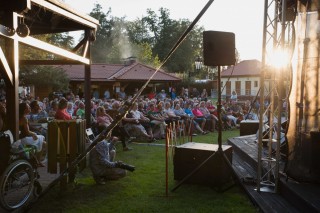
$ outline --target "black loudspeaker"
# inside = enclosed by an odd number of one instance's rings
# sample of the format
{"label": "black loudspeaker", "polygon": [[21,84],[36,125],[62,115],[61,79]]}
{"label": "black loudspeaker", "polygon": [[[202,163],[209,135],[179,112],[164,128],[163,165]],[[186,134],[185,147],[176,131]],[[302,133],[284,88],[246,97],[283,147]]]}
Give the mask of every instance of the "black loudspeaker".
{"label": "black loudspeaker", "polygon": [[[199,170],[187,179],[186,178],[185,183],[198,184],[203,185],[216,186],[220,186],[225,183],[231,180],[232,176],[232,170],[228,166],[223,158],[220,153],[215,153],[218,149],[218,145],[214,144],[210,144],[189,142],[179,146],[175,146],[174,163],[174,180],[182,180],[190,174],[210,156],[214,153],[216,154],[209,159],[206,163],[199,168]],[[227,145],[222,145],[223,152],[231,164],[232,162],[232,147]]]}
{"label": "black loudspeaker", "polygon": [[235,34],[233,33],[228,32],[208,31],[204,31],[203,34],[203,47],[204,65],[209,66],[217,66],[234,65],[236,60],[235,59]]}
{"label": "black loudspeaker", "polygon": [[259,120],[242,120],[240,123],[240,136],[255,134],[256,134],[259,129]]}

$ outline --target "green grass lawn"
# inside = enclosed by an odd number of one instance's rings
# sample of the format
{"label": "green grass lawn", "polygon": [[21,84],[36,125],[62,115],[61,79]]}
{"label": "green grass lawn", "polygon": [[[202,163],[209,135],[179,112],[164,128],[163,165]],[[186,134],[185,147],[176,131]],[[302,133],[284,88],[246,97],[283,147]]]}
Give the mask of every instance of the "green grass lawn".
{"label": "green grass lawn", "polygon": [[[117,144],[118,148],[117,158],[125,162],[136,166],[136,170],[120,180],[107,182],[107,185],[96,185],[91,176],[90,170],[88,168],[78,174],[76,180],[78,184],[75,187],[71,186],[65,191],[60,191],[59,184],[55,187],[47,194],[34,206],[30,212],[73,212],[77,213],[86,212],[135,212],[139,213],[162,212],[188,212],[192,213],[197,212],[244,212],[249,213],[258,211],[252,204],[245,193],[241,190],[239,186],[235,186],[228,190],[223,192],[218,192],[211,187],[198,185],[184,184],[173,192],[170,191],[176,186],[177,182],[173,178],[173,156],[169,156],[168,195],[166,195],[165,152],[164,140],[158,141],[163,145],[133,144],[129,145],[135,150],[128,152],[123,152],[121,148],[121,144]],[[193,142],[210,143],[217,143],[217,132],[206,135],[193,137]],[[229,137],[239,136],[239,130],[223,131],[223,139],[224,143]]]}

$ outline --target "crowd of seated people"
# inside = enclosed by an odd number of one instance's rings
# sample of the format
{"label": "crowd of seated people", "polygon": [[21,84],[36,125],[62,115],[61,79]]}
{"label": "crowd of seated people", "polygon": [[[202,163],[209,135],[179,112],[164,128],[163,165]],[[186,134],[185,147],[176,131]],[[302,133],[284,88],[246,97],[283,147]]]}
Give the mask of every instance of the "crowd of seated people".
{"label": "crowd of seated people", "polygon": [[[178,93],[172,96],[169,91],[168,93],[161,89],[160,94],[140,96],[132,106],[129,112],[113,130],[112,135],[118,137],[123,146],[123,150],[131,150],[127,145],[133,137],[138,141],[144,141],[151,142],[155,140],[165,138],[167,126],[171,124],[184,128],[186,134],[206,134],[210,132],[215,132],[218,128],[217,124],[219,120],[217,111],[217,107],[208,96],[204,90],[202,94],[193,91],[192,95],[198,95],[198,97],[188,97],[188,89],[181,89],[182,96]],[[45,129],[37,129],[31,125],[35,121],[44,120],[45,122],[49,118],[65,120],[85,118],[85,104],[84,99],[72,94],[55,98],[49,101],[46,97],[42,102],[38,99],[32,100],[23,100],[31,105],[31,112],[25,117],[30,120],[30,130],[47,137]],[[119,110],[125,98],[129,100],[133,96],[122,95],[120,100],[110,98],[106,99],[98,99],[94,98],[90,101],[92,124],[95,125],[97,134],[109,126],[119,113]],[[249,110],[250,106],[250,102],[246,102],[243,106],[239,104],[234,100],[222,102],[221,114],[221,118],[223,125],[223,130],[232,129],[238,127],[241,120],[247,118],[246,114]]]}

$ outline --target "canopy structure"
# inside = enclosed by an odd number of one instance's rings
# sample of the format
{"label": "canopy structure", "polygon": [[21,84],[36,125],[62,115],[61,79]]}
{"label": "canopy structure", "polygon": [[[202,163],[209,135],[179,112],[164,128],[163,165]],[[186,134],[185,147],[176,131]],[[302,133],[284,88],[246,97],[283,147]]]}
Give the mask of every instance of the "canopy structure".
{"label": "canopy structure", "polygon": [[[99,21],[87,15],[80,14],[64,3],[56,0],[13,0],[9,1],[0,1],[0,37],[4,42],[0,42],[0,75],[6,82],[7,115],[10,119],[9,127],[16,139],[18,137],[19,127],[19,118],[18,114],[19,100],[19,94],[18,90],[19,82],[19,66],[22,64],[30,65],[51,64],[84,64],[85,68],[85,96],[86,100],[90,100],[90,77],[91,73],[90,62],[90,44],[95,40],[95,36]],[[72,50],[66,50],[46,42],[40,40],[35,37],[36,35],[62,33],[71,31],[83,31],[84,37]],[[20,43],[36,49],[58,56],[59,60],[55,60],[54,57],[46,60],[19,60]],[[86,115],[87,120],[90,121],[90,113]],[[90,112],[90,108],[85,111]]]}

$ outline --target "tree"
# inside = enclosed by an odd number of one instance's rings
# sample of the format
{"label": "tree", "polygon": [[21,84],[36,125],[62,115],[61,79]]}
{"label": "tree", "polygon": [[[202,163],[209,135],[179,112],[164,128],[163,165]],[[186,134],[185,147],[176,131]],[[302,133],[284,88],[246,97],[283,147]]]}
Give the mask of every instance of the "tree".
{"label": "tree", "polygon": [[67,75],[64,70],[57,68],[56,68],[49,66],[30,66],[29,68],[25,67],[26,70],[20,74],[20,79],[27,85],[34,85],[40,87],[50,87],[55,91],[59,90],[60,91],[66,91],[68,90],[69,82],[70,81]]}
{"label": "tree", "polygon": [[[69,85],[69,79],[67,75],[63,70],[52,67],[47,66],[31,65],[27,66],[21,66],[19,76],[20,84],[33,85],[36,87],[41,86],[51,87],[55,90],[67,90]],[[61,47],[65,49],[71,49],[74,41],[72,37],[67,33],[61,33],[60,34],[56,34],[40,35],[35,37],[38,39],[53,44],[53,45]],[[22,46],[25,48],[21,48],[21,59],[28,60],[32,60],[36,59],[41,60],[51,60],[57,57],[49,53],[26,46]]]}
{"label": "tree", "polygon": [[111,14],[111,10],[109,7],[109,10],[105,13],[103,13],[101,4],[95,4],[95,6],[92,11],[89,15],[93,17],[99,21],[100,26],[97,30],[96,34],[96,38],[95,42],[93,42],[91,49],[91,57],[93,62],[96,63],[104,63],[107,61],[108,55],[112,46],[112,42],[113,42],[111,37],[112,31],[114,25],[114,21],[110,14]]}
{"label": "tree", "polygon": [[[140,43],[146,42],[150,44],[153,56],[159,57],[160,61],[163,61],[171,49],[185,31],[191,22],[187,20],[179,20],[177,21],[170,18],[169,10],[161,7],[159,10],[160,16],[150,9],[146,10],[148,15],[136,20],[130,24],[128,24],[128,34],[131,40]],[[202,51],[201,42],[202,44],[202,35],[203,27],[195,27],[189,34],[186,39],[182,42],[175,52],[165,64],[164,69],[171,72],[179,73],[192,71],[195,57]]]}

